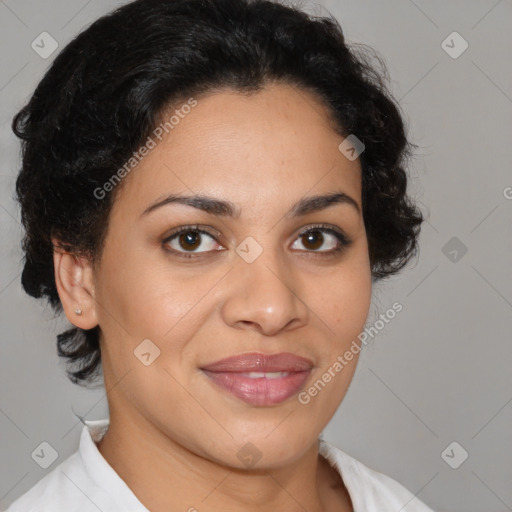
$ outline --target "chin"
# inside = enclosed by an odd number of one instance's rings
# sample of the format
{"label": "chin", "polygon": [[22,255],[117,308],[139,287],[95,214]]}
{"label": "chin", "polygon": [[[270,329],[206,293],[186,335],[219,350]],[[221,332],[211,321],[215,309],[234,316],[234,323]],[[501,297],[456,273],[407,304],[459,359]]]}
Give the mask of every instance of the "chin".
{"label": "chin", "polygon": [[[222,464],[240,469],[270,469],[292,464],[308,451],[318,438],[319,433],[317,429],[311,427],[308,433],[298,431],[291,423],[285,427],[283,423],[276,422],[271,427],[267,424],[252,434],[234,435],[225,446],[215,445],[215,453],[211,453],[212,458]],[[292,414],[284,423],[292,419]]]}

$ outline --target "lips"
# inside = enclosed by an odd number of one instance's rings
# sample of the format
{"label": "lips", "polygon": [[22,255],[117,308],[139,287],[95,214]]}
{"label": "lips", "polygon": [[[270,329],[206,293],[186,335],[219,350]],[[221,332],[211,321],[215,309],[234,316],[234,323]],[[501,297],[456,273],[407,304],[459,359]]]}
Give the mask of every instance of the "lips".
{"label": "lips", "polygon": [[248,353],[220,360],[200,368],[209,379],[219,387],[247,403],[254,405],[262,406],[280,403],[298,392],[311,373],[313,364],[311,360],[289,353],[270,354],[254,353]]}
{"label": "lips", "polygon": [[248,353],[220,360],[202,367],[202,369],[212,372],[267,372],[297,372],[309,370],[313,367],[313,363],[308,359],[289,353],[268,354],[258,353]]}

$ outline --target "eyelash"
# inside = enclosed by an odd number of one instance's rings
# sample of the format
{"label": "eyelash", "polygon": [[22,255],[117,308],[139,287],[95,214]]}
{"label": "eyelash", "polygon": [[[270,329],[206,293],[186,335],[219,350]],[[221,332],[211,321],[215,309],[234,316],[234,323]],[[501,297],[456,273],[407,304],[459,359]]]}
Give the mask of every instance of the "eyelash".
{"label": "eyelash", "polygon": [[[328,251],[318,251],[310,250],[305,252],[322,255],[326,257],[334,255],[341,252],[354,242],[341,232],[325,224],[318,224],[310,226],[299,233],[297,239],[310,232],[317,231],[322,231],[332,235],[338,240],[339,244],[336,248]],[[191,232],[205,234],[215,239],[215,236],[211,233],[203,229],[201,229],[199,225],[190,225],[178,228],[169,234],[162,242],[164,250],[179,257],[190,258],[200,257],[203,254],[215,251],[189,252],[182,252],[167,248],[165,245],[181,234]]]}

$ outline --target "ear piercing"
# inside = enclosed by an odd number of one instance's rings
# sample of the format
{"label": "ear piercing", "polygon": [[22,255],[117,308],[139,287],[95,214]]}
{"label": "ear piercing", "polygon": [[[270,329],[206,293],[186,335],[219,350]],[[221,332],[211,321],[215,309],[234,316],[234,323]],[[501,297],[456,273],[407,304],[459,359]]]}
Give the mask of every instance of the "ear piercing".
{"label": "ear piercing", "polygon": [[77,315],[81,315],[82,314],[82,310],[81,308],[77,308],[76,307],[75,312]]}

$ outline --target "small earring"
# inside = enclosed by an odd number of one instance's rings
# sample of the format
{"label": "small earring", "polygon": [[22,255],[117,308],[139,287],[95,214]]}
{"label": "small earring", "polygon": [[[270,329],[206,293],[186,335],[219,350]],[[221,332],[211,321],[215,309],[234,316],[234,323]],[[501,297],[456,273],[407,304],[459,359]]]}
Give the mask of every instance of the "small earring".
{"label": "small earring", "polygon": [[82,314],[82,310],[81,308],[77,308],[76,307],[75,312],[77,315],[81,315]]}

